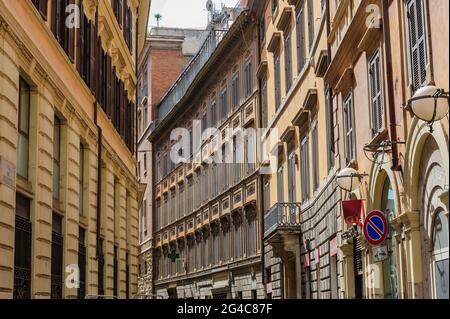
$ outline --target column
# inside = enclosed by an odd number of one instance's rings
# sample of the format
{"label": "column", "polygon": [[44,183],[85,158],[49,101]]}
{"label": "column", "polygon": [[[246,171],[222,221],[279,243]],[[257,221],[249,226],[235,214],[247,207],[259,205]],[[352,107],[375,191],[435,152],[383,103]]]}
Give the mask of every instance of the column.
{"label": "column", "polygon": [[344,282],[342,286],[344,287],[344,295],[345,299],[351,299],[355,298],[355,291],[354,272],[353,249],[352,243],[347,243],[340,246],[340,250],[342,251],[343,255],[343,278],[342,278]]}
{"label": "column", "polygon": [[[67,140],[62,142],[67,144],[67,162],[66,166],[67,170],[64,174],[66,178],[67,191],[66,195],[65,208],[66,215],[64,220],[65,224],[64,245],[63,279],[69,274],[65,272],[65,268],[69,265],[78,265],[78,248],[79,226],[79,216],[80,212],[79,207],[79,166],[80,140],[78,132],[75,129],[74,123],[69,119],[67,127]],[[66,298],[77,298],[77,294],[78,292],[76,288],[68,288],[64,279],[63,282],[63,296]]]}
{"label": "column", "polygon": [[101,233],[104,239],[104,247],[105,273],[104,271],[105,278],[104,283],[105,295],[109,296],[113,296],[113,268],[114,246],[114,179],[114,175],[108,164],[104,164],[102,167],[102,190],[101,199],[102,203],[101,210]]}
{"label": "column", "polygon": [[116,215],[118,219],[118,235],[119,239],[118,262],[118,268],[119,287],[118,285],[119,293],[119,298],[126,298],[126,261],[127,239],[127,222],[126,215],[127,217],[126,204],[126,189],[123,182],[123,175],[117,181],[116,189],[116,193],[118,194],[116,202],[117,208]]}
{"label": "column", "polygon": [[129,196],[127,200],[127,211],[129,215],[129,227],[130,231],[129,240],[129,249],[130,279],[130,297],[137,294],[138,286],[137,288],[138,261],[137,257],[138,253],[138,207],[137,194],[135,190],[129,192]]}
{"label": "column", "polygon": [[419,212],[407,212],[402,216],[402,220],[405,226],[404,233],[405,231],[407,249],[406,254],[406,265],[408,272],[408,297],[414,299],[422,298],[423,294],[423,290],[422,253],[422,244],[421,239],[419,218],[420,214]]}
{"label": "column", "polygon": [[0,96],[0,163],[1,168],[0,171],[0,243],[3,243],[0,247],[0,285],[0,299],[13,298],[14,266],[14,238],[15,216],[15,201],[16,195],[14,180],[7,182],[3,173],[3,168],[9,167],[9,174],[14,177],[16,173],[16,146],[18,137],[17,133],[18,115],[18,101],[19,97],[18,86],[19,72],[17,66],[11,62],[17,59],[15,52],[6,39],[9,36],[3,28],[1,17],[0,18],[0,85],[1,89]]}

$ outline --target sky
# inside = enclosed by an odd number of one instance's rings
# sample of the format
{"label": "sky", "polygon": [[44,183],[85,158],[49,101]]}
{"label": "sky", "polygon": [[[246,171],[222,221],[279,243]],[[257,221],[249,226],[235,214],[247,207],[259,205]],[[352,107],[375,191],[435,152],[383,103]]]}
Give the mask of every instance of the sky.
{"label": "sky", "polygon": [[[154,16],[157,12],[162,15],[162,19],[160,22],[160,26],[165,27],[196,28],[205,28],[207,24],[207,16],[206,4],[207,0],[151,0],[151,6],[149,28],[158,25]],[[219,9],[222,3],[227,6],[235,6],[238,0],[212,0],[216,4],[216,8]]]}

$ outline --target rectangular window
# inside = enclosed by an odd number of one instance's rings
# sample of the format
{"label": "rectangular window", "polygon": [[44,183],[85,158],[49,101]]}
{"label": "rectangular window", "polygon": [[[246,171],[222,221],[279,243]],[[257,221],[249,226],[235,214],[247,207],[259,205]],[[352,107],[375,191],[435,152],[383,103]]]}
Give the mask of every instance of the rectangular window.
{"label": "rectangular window", "polygon": [[236,136],[234,136],[233,139],[233,162],[234,170],[233,168],[234,174],[234,183],[237,184],[241,179],[241,158],[240,149],[241,149],[240,145],[238,145]]}
{"label": "rectangular window", "polygon": [[237,74],[233,77],[232,82],[232,107],[234,111],[237,107],[238,107],[240,103],[239,102],[240,98],[239,93],[239,77]]}
{"label": "rectangular window", "polygon": [[203,180],[202,184],[203,190],[202,194],[203,200],[202,198],[202,203],[206,203],[208,201],[209,197],[209,167],[205,166],[203,170]]}
{"label": "rectangular window", "polygon": [[125,276],[125,293],[126,299],[129,299],[130,297],[130,259],[129,252],[126,252],[126,257]]}
{"label": "rectangular window", "polygon": [[265,19],[264,17],[261,17],[259,21],[259,40],[262,48],[262,44],[264,41],[266,36]]}
{"label": "rectangular window", "polygon": [[217,265],[219,264],[220,256],[220,235],[219,226],[216,225],[218,224],[215,224],[212,230],[212,265]]}
{"label": "rectangular window", "polygon": [[267,212],[270,208],[270,182],[268,178],[269,177],[264,177],[264,212]]}
{"label": "rectangular window", "polygon": [[194,203],[195,209],[198,209],[200,206],[201,195],[200,182],[200,171],[199,171],[195,174],[194,181],[194,195],[195,199]]}
{"label": "rectangular window", "polygon": [[193,182],[192,177],[191,177],[187,179],[187,185],[188,189],[187,196],[187,205],[188,213],[191,213],[193,210]]}
{"label": "rectangular window", "polygon": [[280,62],[280,58],[279,53],[274,53],[274,70],[275,90],[275,109],[278,110],[281,105],[281,77]]}
{"label": "rectangular window", "polygon": [[302,194],[302,201],[306,201],[309,197],[310,193],[310,180],[309,173],[310,175],[309,160],[309,144],[308,137],[306,134],[302,139],[300,147],[301,165],[301,172]]}
{"label": "rectangular window", "polygon": [[426,40],[426,20],[424,12],[424,5],[423,0],[409,0],[407,3],[407,11],[409,35],[410,55],[411,71],[410,69],[413,91],[415,91],[426,83],[428,56]]}
{"label": "rectangular window", "polygon": [[81,216],[84,215],[84,184],[85,158],[85,150],[84,146],[81,142],[80,144],[79,157],[79,213]]}
{"label": "rectangular window", "polygon": [[116,246],[114,246],[113,253],[113,296],[118,297],[118,247]]}
{"label": "rectangular window", "polygon": [[62,285],[63,283],[63,247],[62,224],[62,217],[55,213],[53,213],[52,220],[52,232],[51,255],[51,299],[62,299],[63,295],[62,293],[63,289]]}
{"label": "rectangular window", "polygon": [[32,2],[43,18],[45,20],[47,20],[48,6],[47,8],[48,2],[48,0],[32,0]]}
{"label": "rectangular window", "polygon": [[327,143],[328,167],[328,172],[334,165],[334,156],[335,152],[334,135],[334,117],[333,104],[331,88],[326,88],[325,91],[326,114]]}
{"label": "rectangular window", "polygon": [[262,115],[263,127],[266,128],[268,127],[268,104],[267,85],[267,79],[265,76],[261,81],[261,102],[262,106],[261,107],[262,111]]}
{"label": "rectangular window", "polygon": [[29,146],[30,112],[30,87],[24,79],[20,77],[19,84],[19,99],[18,122],[18,133],[17,156],[17,174],[23,178],[28,179],[29,153]]}
{"label": "rectangular window", "polygon": [[163,225],[166,226],[168,225],[169,221],[169,213],[168,208],[169,210],[168,201],[168,195],[166,194],[164,194],[163,211]]}
{"label": "rectangular window", "polygon": [[155,230],[158,231],[161,227],[161,200],[157,200],[155,206]]}
{"label": "rectangular window", "polygon": [[277,171],[277,194],[279,204],[284,202],[284,178],[283,173],[284,175],[283,168],[283,164],[280,164],[280,165]]}
{"label": "rectangular window", "polygon": [[286,90],[286,94],[288,93],[291,87],[292,83],[292,49],[291,38],[291,34],[290,30],[285,31],[284,45],[285,67],[285,72]]}
{"label": "rectangular window", "polygon": [[122,19],[123,15],[123,0],[113,0],[113,10],[117,21],[120,27],[122,27],[122,23],[123,23]]}
{"label": "rectangular window", "polygon": [[178,192],[178,200],[179,204],[178,213],[178,218],[180,218],[184,217],[185,213],[185,199],[184,186],[182,183],[179,187]]}
{"label": "rectangular window", "polygon": [[242,227],[240,217],[235,217],[235,219],[233,223],[234,235],[233,242],[234,240],[234,260],[236,260],[242,258],[242,244],[243,246],[242,237]]}
{"label": "rectangular window", "polygon": [[374,135],[378,133],[382,130],[383,126],[383,116],[382,93],[381,65],[380,62],[380,52],[378,49],[375,54],[369,63],[369,68],[370,90],[371,109],[372,125],[372,132]]}
{"label": "rectangular window", "polygon": [[252,62],[251,57],[246,61],[245,66],[245,91],[246,97],[248,97],[252,94],[253,88],[252,66]]}
{"label": "rectangular window", "polygon": [[169,171],[168,164],[168,155],[167,153],[163,155],[163,164],[162,162],[163,168],[162,177],[164,178],[168,175]]}
{"label": "rectangular window", "polygon": [[226,162],[226,147],[224,144],[222,147],[222,190],[223,191],[224,191],[228,189],[229,185],[229,174],[228,176],[229,163]]}
{"label": "rectangular window", "polygon": [[161,168],[160,159],[158,159],[156,160],[155,169],[155,179],[157,183],[161,181]]}
{"label": "rectangular window", "polygon": [[247,216],[247,256],[252,256],[256,255],[256,226],[255,228],[256,220],[256,213],[254,212],[250,212]]}
{"label": "rectangular window", "polygon": [[308,28],[309,46],[309,50],[313,49],[312,48],[313,43],[315,34],[314,33],[314,22],[315,24],[314,17],[314,7],[313,0],[307,0],[308,21]]}
{"label": "rectangular window", "polygon": [[318,130],[317,126],[318,124],[317,119],[314,119],[312,123],[311,133],[312,143],[312,152],[313,174],[313,186],[314,190],[317,190],[319,186],[319,149]]}
{"label": "rectangular window", "polygon": [[145,153],[144,152],[143,159],[144,175],[146,178],[147,174],[147,154]]}
{"label": "rectangular window", "polygon": [[203,251],[202,238],[200,237],[198,237],[196,241],[196,269],[199,270],[202,268],[202,261]]}
{"label": "rectangular window", "polygon": [[223,122],[227,117],[228,113],[227,96],[227,90],[226,88],[222,91],[220,99],[221,103],[221,118]]}
{"label": "rectangular window", "polygon": [[289,202],[292,203],[296,202],[296,182],[295,178],[296,166],[296,157],[295,152],[291,152],[289,156],[288,163],[288,181],[289,187],[288,191],[289,195]]}
{"label": "rectangular window", "polygon": [[79,283],[80,285],[78,290],[78,294],[77,298],[80,299],[84,299],[86,294],[86,261],[87,263],[86,254],[86,230],[83,228],[79,227],[78,252],[78,259],[79,275],[80,275],[79,279]]}
{"label": "rectangular window", "polygon": [[30,221],[30,200],[18,193],[16,195],[15,231],[14,252],[14,284],[13,299],[31,299],[31,258],[32,236],[32,225]]}
{"label": "rectangular window", "polygon": [[230,258],[230,231],[228,226],[228,222],[225,222],[226,224],[222,226],[222,234],[223,238],[222,249],[222,257],[221,257],[223,262],[228,262]]}
{"label": "rectangular window", "polygon": [[345,149],[346,163],[348,164],[354,158],[353,131],[353,111],[352,94],[350,93],[344,101],[344,125]]}
{"label": "rectangular window", "polygon": [[214,129],[217,125],[217,115],[216,104],[216,100],[213,100],[211,104],[210,117],[211,115],[211,127],[214,127]]}
{"label": "rectangular window", "polygon": [[273,15],[278,8],[278,0],[271,0],[272,9],[272,13]]}
{"label": "rectangular window", "polygon": [[246,170],[247,176],[252,174],[254,172],[255,168],[256,159],[255,152],[256,154],[255,138],[254,134],[252,130],[250,130],[245,136],[246,161]]}
{"label": "rectangular window", "polygon": [[171,223],[175,222],[176,218],[176,191],[174,188],[171,192],[171,197],[170,201],[171,201],[170,205],[171,209],[170,210],[170,214],[171,218],[170,219],[170,223]]}
{"label": "rectangular window", "polygon": [[61,0],[57,1],[51,1],[51,29],[56,39],[68,56],[73,62],[74,56],[74,45],[75,35],[74,37],[75,28],[70,28],[66,27],[66,18],[68,17],[66,11],[67,6],[70,4],[70,0]]}
{"label": "rectangular window", "polygon": [[217,176],[217,165],[214,161],[211,166],[211,197],[214,198],[217,194],[218,179]]}
{"label": "rectangular window", "polygon": [[297,57],[298,63],[297,61],[298,66],[297,71],[299,75],[305,64],[305,23],[303,3],[298,7],[296,14],[297,16],[296,20],[297,44]]}
{"label": "rectangular window", "polygon": [[147,234],[147,221],[148,223],[147,216],[147,200],[145,199],[143,200],[142,211],[142,225],[143,223],[142,229],[144,233],[144,236],[148,235]]}
{"label": "rectangular window", "polygon": [[191,238],[189,239],[188,240],[188,272],[190,273],[194,271],[194,258],[195,240]]}
{"label": "rectangular window", "polygon": [[61,139],[61,121],[56,115],[54,118],[54,128],[53,151],[53,199],[59,199],[60,193],[60,173]]}

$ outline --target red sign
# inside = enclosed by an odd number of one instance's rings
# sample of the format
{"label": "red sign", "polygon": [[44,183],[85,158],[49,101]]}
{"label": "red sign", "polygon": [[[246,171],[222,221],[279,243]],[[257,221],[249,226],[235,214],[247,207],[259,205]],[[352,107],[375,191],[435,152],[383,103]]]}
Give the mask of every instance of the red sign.
{"label": "red sign", "polygon": [[388,234],[389,229],[387,220],[383,212],[375,210],[369,213],[365,219],[363,229],[366,240],[373,246],[377,246],[384,242]]}
{"label": "red sign", "polygon": [[337,243],[337,237],[335,237],[329,241],[329,247],[330,253],[330,257],[337,255],[338,244]]}
{"label": "red sign", "polygon": [[360,225],[360,221],[362,206],[362,200],[345,200],[347,201],[342,201],[342,206],[344,217],[345,220],[347,224],[352,225],[355,223]]}
{"label": "red sign", "polygon": [[272,283],[267,283],[266,286],[266,292],[269,294],[273,292]]}
{"label": "red sign", "polygon": [[309,252],[307,252],[304,256],[304,267],[310,267],[310,259]]}

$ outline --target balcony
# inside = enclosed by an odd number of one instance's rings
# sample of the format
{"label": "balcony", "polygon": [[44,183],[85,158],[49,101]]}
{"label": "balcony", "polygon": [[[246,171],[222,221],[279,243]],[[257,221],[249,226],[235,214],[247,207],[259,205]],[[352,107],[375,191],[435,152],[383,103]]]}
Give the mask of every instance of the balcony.
{"label": "balcony", "polygon": [[296,234],[300,233],[300,203],[277,203],[265,214],[264,221],[264,236],[265,240],[272,238],[274,234],[279,233],[292,233]]}

